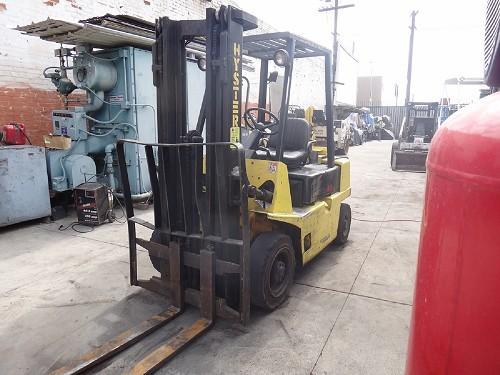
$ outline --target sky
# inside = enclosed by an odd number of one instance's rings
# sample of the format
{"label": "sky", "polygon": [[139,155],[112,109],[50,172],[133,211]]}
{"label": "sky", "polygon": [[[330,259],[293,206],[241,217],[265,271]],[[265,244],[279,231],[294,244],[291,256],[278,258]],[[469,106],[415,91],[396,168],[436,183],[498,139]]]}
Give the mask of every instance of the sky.
{"label": "sky", "polygon": [[[409,42],[411,11],[417,9],[411,99],[416,101],[437,100],[443,96],[451,96],[453,101],[467,101],[478,95],[478,88],[458,88],[444,85],[444,80],[453,77],[483,77],[483,65],[484,23],[486,9],[486,0],[339,0],[339,5],[354,4],[353,8],[344,9],[339,12],[339,22],[338,29],[341,46],[359,62],[352,60],[347,53],[341,50],[339,60],[339,73],[350,71],[344,76],[345,85],[355,86],[355,75],[381,75],[383,79],[383,104],[391,105],[395,104],[394,88],[397,83],[399,90],[399,105],[404,101]],[[320,13],[317,9],[332,4],[321,0],[238,0],[238,4],[244,9],[281,31],[290,31],[332,48],[333,12]]]}

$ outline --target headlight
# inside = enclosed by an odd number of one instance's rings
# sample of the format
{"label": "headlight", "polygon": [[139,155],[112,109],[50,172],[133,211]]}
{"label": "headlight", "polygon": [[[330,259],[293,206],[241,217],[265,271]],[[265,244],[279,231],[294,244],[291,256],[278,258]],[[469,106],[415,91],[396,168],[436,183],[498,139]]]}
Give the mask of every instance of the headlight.
{"label": "headlight", "polygon": [[206,59],[202,57],[197,60],[197,62],[198,68],[203,71],[206,71]]}
{"label": "headlight", "polygon": [[274,63],[278,66],[283,67],[288,65],[289,63],[290,58],[288,53],[287,51],[283,49],[280,49],[275,52],[273,57]]}

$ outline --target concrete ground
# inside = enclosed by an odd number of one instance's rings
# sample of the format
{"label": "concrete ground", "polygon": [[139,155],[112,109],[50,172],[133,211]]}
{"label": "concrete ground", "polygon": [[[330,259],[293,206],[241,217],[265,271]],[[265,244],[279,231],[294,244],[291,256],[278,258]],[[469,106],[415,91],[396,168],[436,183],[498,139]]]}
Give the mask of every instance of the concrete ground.
{"label": "concrete ground", "polygon": [[[425,178],[425,174],[394,172],[389,168],[390,142],[373,142],[349,150],[352,167],[352,196],[349,200],[354,214],[349,242],[343,248],[331,247],[300,272],[287,302],[273,313],[253,312],[249,326],[245,327],[219,320],[213,329],[157,372],[163,374],[322,374],[376,375],[402,374],[404,369]],[[165,308],[169,304],[161,297],[128,284],[128,257],[126,225],[107,224],[89,233],[79,234],[70,229],[59,231],[60,222],[48,224],[36,222],[3,229],[0,233],[0,374],[42,374],[61,365]],[[133,363],[197,317],[197,310],[189,309],[185,314],[98,369],[97,373],[118,374],[125,372]],[[151,269],[144,253],[139,253],[140,275],[146,276]],[[150,217],[152,212],[148,211],[142,215]]]}

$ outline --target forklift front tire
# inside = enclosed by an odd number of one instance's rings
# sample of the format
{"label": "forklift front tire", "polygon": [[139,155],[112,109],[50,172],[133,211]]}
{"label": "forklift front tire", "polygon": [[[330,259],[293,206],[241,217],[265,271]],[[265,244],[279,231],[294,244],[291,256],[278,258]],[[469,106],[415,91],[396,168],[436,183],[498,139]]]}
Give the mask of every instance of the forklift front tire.
{"label": "forklift front tire", "polygon": [[295,258],[294,251],[290,237],[284,234],[273,231],[259,234],[253,242],[251,246],[251,300],[252,304],[267,310],[274,310],[285,301],[288,295],[289,291],[294,279],[295,267]]}
{"label": "forklift front tire", "polygon": [[339,218],[339,222],[337,230],[337,235],[334,241],[334,243],[338,245],[342,245],[347,242],[350,230],[351,222],[351,210],[350,205],[341,202]]}

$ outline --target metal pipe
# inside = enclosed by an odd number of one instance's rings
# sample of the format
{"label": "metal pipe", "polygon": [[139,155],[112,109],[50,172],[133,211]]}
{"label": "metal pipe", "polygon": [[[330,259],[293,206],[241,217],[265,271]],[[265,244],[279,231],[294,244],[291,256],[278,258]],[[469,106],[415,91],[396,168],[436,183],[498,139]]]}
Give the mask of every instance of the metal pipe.
{"label": "metal pipe", "polygon": [[418,12],[419,11],[412,11],[411,16],[412,19],[409,45],[408,63],[407,70],[407,82],[405,99],[406,113],[406,119],[410,118],[409,117],[409,107],[408,105],[410,101],[411,86],[412,72],[413,50],[414,38],[414,32],[416,28],[415,23],[415,18]]}
{"label": "metal pipe", "polygon": [[105,147],[105,164],[107,173],[109,177],[109,182],[111,190],[114,191],[116,187],[115,182],[114,176],[113,161],[113,157],[112,153],[116,148],[116,144],[113,143],[109,144]]}
{"label": "metal pipe", "polygon": [[[152,197],[152,191],[149,191],[149,192],[138,194],[132,194],[131,197],[132,201],[135,202],[143,202]],[[124,194],[122,193],[114,192],[114,194],[117,198],[124,199]]]}
{"label": "metal pipe", "polygon": [[[94,112],[98,110],[103,106],[104,102],[104,91],[99,91],[95,93],[94,92],[94,96],[89,95],[89,93],[87,93],[88,97],[88,104],[85,106],[83,108],[85,112]],[[95,99],[96,96],[99,100],[97,102]],[[87,115],[84,116],[87,117]]]}
{"label": "metal pipe", "polygon": [[242,76],[242,81],[243,79],[246,83],[246,90],[245,107],[245,112],[248,108],[249,95],[250,89],[250,83],[248,78],[244,76]]}
{"label": "metal pipe", "polygon": [[280,120],[279,134],[280,141],[277,146],[276,155],[276,159],[281,162],[283,158],[284,147],[284,143],[286,131],[288,116],[288,111],[292,78],[293,71],[293,67],[295,51],[295,39],[290,39],[287,44],[287,51],[290,58],[289,63],[286,65],[284,78],[279,120]]}
{"label": "metal pipe", "polygon": [[326,98],[325,112],[327,132],[327,164],[329,168],[333,167],[335,163],[334,156],[335,158],[335,146],[333,122],[333,96],[334,86],[332,86],[331,75],[331,57],[329,53],[325,55],[325,100]]}
{"label": "metal pipe", "polygon": [[[258,107],[263,108],[267,108],[267,90],[268,84],[267,80],[268,76],[268,67],[269,63],[268,60],[263,59],[261,60],[260,71],[259,90]],[[263,123],[265,120],[265,116],[263,112],[259,110],[258,117],[258,121]]]}
{"label": "metal pipe", "polygon": [[[84,115],[82,116],[98,124],[110,124],[114,122],[125,110],[126,109],[121,109],[115,116],[113,119],[105,121],[98,120],[92,117],[87,115]],[[102,107],[102,103],[101,101],[101,105]]]}

